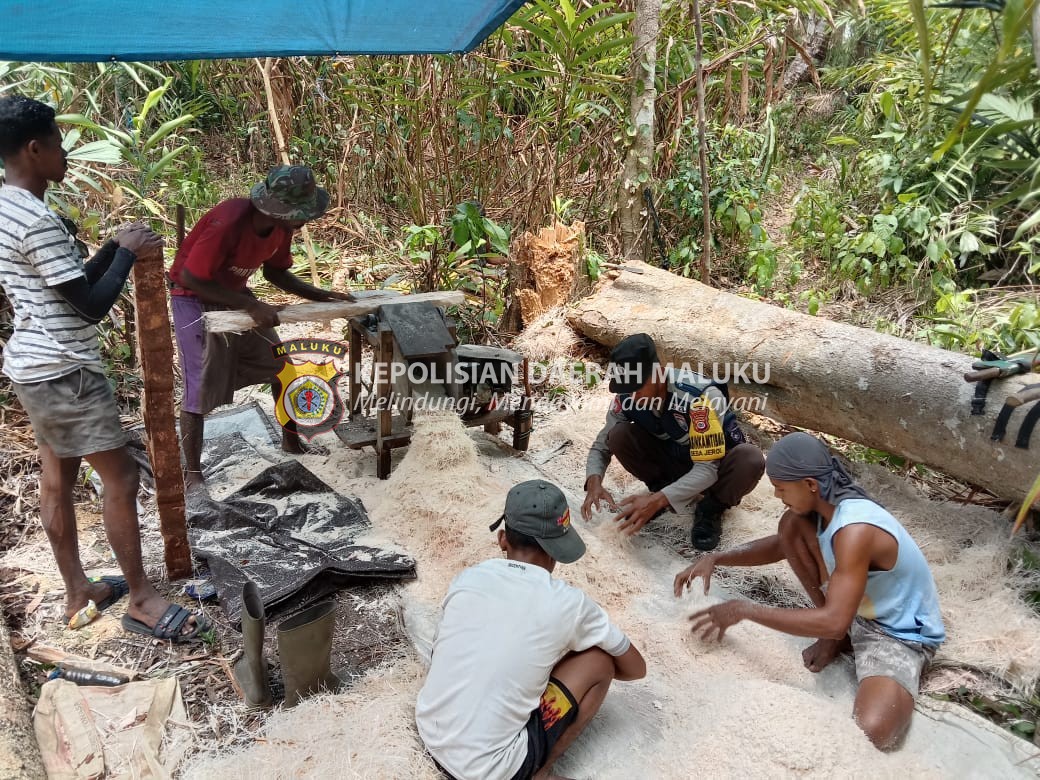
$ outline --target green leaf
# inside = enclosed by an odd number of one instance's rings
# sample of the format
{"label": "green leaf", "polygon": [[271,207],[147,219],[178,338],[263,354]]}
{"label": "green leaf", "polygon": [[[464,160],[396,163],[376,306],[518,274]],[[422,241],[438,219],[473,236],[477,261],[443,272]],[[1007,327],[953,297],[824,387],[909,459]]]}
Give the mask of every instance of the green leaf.
{"label": "green leaf", "polygon": [[174,149],[167,153],[155,163],[149,167],[143,178],[143,183],[146,187],[169,166],[177,157],[188,149],[189,145],[183,145]]}
{"label": "green leaf", "polygon": [[103,126],[89,119],[81,114],[63,114],[56,117],[56,122],[60,124],[67,124],[86,129],[88,129],[97,134],[109,138],[113,137],[117,138],[126,145],[133,145],[133,138],[128,134],[120,130],[111,127]]}
{"label": "green leaf", "polygon": [[109,140],[105,139],[87,143],[77,147],[68,153],[68,159],[74,161],[113,165],[121,163],[122,159],[120,146]]}
{"label": "green leaf", "polygon": [[195,117],[191,114],[185,114],[168,121],[159,126],[155,132],[144,142],[142,149],[146,151],[156,146],[168,135],[184,125],[192,121]]}
{"label": "green leaf", "polygon": [[172,76],[166,79],[163,85],[150,91],[144,102],[140,112],[134,120],[134,127],[137,132],[141,132],[145,125],[149,113],[161,99],[172,83]]}

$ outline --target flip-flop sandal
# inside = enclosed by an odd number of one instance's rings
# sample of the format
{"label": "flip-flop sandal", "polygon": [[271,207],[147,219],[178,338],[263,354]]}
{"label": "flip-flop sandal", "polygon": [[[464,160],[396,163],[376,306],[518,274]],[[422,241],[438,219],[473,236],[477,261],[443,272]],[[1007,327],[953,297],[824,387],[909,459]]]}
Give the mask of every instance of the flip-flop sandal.
{"label": "flip-flop sandal", "polygon": [[99,602],[89,601],[87,605],[76,612],[72,617],[68,618],[68,627],[73,630],[78,629],[90,624],[99,617],[100,613],[120,600],[129,593],[129,586],[123,576],[107,575],[99,577],[93,577],[88,580],[92,583],[104,583],[110,586],[110,592],[108,596]]}
{"label": "flip-flop sandal", "polygon": [[110,595],[106,598],[96,604],[98,610],[103,612],[106,609],[116,603],[129,593],[129,587],[127,582],[123,576],[108,575],[99,577],[90,578],[90,582],[95,583],[101,582],[110,586]]}
{"label": "flip-flop sandal", "polygon": [[[122,617],[122,626],[126,631],[160,639],[169,640],[176,644],[186,643],[194,641],[201,641],[201,634],[210,628],[210,621],[200,613],[194,613],[176,604],[171,604],[153,628],[127,614]],[[187,633],[182,633],[182,629],[187,621],[194,616],[196,624],[193,630]]]}

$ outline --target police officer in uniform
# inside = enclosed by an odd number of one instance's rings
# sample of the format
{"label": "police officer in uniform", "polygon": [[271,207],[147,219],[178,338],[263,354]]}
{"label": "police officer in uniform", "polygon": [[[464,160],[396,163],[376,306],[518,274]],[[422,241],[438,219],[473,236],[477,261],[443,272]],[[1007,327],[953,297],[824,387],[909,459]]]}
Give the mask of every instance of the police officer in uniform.
{"label": "police officer in uniform", "polygon": [[[680,513],[696,501],[691,532],[692,546],[701,551],[715,550],[720,540],[723,512],[735,505],[757,485],[763,475],[766,461],[760,449],[746,440],[729,405],[727,387],[693,372],[662,367],[658,359],[655,345],[650,335],[639,333],[623,339],[611,353],[610,390],[616,394],[603,427],[592,446],[587,460],[586,497],[581,511],[586,520],[602,503],[619,512],[614,518],[626,534],[635,534],[650,520],[669,509]],[[616,502],[601,482],[613,456],[630,473],[645,483],[649,492]]]}

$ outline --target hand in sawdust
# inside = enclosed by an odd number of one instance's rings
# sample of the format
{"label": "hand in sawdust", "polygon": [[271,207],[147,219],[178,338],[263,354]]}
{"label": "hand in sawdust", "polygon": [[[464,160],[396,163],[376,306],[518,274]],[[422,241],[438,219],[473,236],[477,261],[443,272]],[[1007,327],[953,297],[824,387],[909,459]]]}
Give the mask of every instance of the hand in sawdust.
{"label": "hand in sawdust", "polygon": [[607,507],[614,511],[617,511],[616,503],[612,495],[602,485],[602,477],[593,475],[588,478],[586,485],[587,493],[581,509],[582,518],[587,521],[591,519],[591,514],[593,509],[599,512],[601,502],[606,502]]}
{"label": "hand in sawdust", "polygon": [[618,505],[619,511],[612,521],[618,523],[618,529],[623,533],[630,536],[635,534],[661,511],[669,506],[668,501],[661,492],[625,497]]}
{"label": "hand in sawdust", "polygon": [[716,565],[716,556],[708,554],[676,575],[674,582],[674,594],[677,598],[682,596],[684,589],[691,586],[693,580],[700,577],[703,581],[705,595],[708,593],[712,574]]}
{"label": "hand in sawdust", "polygon": [[745,618],[747,602],[736,600],[730,600],[699,611],[690,616],[692,633],[701,632],[701,639],[706,642],[711,638],[712,634],[717,631],[717,640],[721,641],[727,629]]}

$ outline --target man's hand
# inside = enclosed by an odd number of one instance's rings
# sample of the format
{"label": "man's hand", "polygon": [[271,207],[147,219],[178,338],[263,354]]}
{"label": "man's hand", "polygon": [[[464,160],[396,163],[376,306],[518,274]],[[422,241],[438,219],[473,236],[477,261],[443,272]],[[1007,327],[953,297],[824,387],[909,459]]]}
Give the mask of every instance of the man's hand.
{"label": "man's hand", "polygon": [[337,300],[349,302],[356,302],[356,298],[352,294],[348,292],[330,291],[326,291],[327,299],[330,301]]}
{"label": "man's hand", "polygon": [[717,640],[721,641],[728,628],[746,618],[746,609],[749,602],[738,600],[730,600],[697,612],[690,616],[691,626],[691,632],[696,633],[700,631],[702,640],[706,641],[710,639],[713,632],[717,632]]}
{"label": "man's hand", "polygon": [[677,598],[682,596],[684,590],[691,585],[693,580],[699,577],[703,580],[704,591],[707,595],[710,584],[710,580],[716,565],[716,556],[708,554],[676,575],[674,582],[674,594]]}
{"label": "man's hand", "polygon": [[668,507],[669,503],[666,497],[660,492],[627,497],[618,504],[620,511],[612,520],[620,523],[618,527],[621,532],[630,536],[636,533],[660,511]]}
{"label": "man's hand", "polygon": [[257,326],[267,328],[276,327],[279,323],[279,319],[277,313],[281,307],[273,306],[261,301],[257,300],[246,309],[253,319]]}
{"label": "man's hand", "polygon": [[116,235],[115,239],[119,246],[127,249],[135,254],[139,260],[162,259],[163,239],[141,223],[135,223],[121,229]]}
{"label": "man's hand", "polygon": [[591,513],[593,509],[599,511],[601,502],[606,502],[607,507],[614,511],[617,511],[616,503],[613,497],[602,485],[602,477],[597,475],[593,475],[588,478],[586,485],[587,493],[581,509],[582,518],[587,521],[591,519]]}

